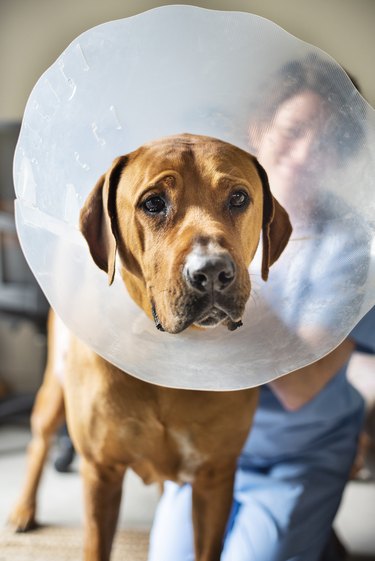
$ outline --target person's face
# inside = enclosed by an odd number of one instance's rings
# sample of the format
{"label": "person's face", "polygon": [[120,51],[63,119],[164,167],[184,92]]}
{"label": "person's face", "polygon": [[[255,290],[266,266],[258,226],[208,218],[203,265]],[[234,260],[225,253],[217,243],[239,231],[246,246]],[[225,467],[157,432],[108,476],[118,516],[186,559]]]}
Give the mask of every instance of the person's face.
{"label": "person's face", "polygon": [[[306,90],[290,98],[281,104],[268,128],[262,131],[258,140],[258,158],[268,174],[272,188],[281,191],[295,187],[303,180],[317,178],[316,173],[322,172],[327,159],[327,155],[321,144],[321,139],[327,117],[327,113],[322,99],[318,94]],[[315,159],[319,155],[319,160]]]}

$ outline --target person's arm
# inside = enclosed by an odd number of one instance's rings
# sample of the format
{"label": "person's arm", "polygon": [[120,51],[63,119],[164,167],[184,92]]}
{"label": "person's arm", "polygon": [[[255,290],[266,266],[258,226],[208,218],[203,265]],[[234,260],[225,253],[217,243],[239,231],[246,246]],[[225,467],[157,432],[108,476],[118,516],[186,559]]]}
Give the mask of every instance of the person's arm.
{"label": "person's arm", "polygon": [[345,339],[338,347],[318,361],[308,366],[288,374],[269,383],[268,385],[279,400],[286,409],[292,411],[300,408],[317,395],[320,391],[336,374],[339,370],[349,359],[355,347],[355,343],[349,339]]}

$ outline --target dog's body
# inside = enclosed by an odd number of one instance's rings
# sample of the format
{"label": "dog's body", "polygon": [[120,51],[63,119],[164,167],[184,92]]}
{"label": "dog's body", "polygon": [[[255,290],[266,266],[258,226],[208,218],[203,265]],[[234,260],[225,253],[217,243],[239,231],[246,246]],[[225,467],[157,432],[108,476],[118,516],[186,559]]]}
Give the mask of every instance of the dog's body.
{"label": "dog's body", "polygon": [[[276,260],[287,243],[291,230],[287,215],[270,193],[265,174],[253,157],[235,147],[214,139],[183,135],[155,142],[117,160],[107,174],[100,179],[87,200],[81,214],[81,228],[95,263],[107,273],[111,284],[114,275],[116,253],[120,257],[122,277],[131,296],[155,322],[159,329],[176,334],[190,326],[209,327],[221,323],[232,329],[238,327],[250,290],[248,269],[263,231],[263,255],[262,276],[266,281],[269,266]],[[193,520],[197,561],[219,561],[222,539],[231,505],[236,461],[249,431],[257,400],[256,389],[233,392],[209,392],[169,389],[138,380],[110,364],[72,336],[64,362],[64,383],[57,376],[53,342],[59,324],[51,314],[49,353],[45,379],[37,398],[32,418],[33,438],[30,448],[27,480],[21,498],[10,519],[20,531],[35,524],[36,491],[51,436],[66,416],[73,442],[81,455],[85,494],[85,561],[108,561],[120,504],[123,475],[129,466],[147,482],[169,480],[192,483],[193,493]]]}

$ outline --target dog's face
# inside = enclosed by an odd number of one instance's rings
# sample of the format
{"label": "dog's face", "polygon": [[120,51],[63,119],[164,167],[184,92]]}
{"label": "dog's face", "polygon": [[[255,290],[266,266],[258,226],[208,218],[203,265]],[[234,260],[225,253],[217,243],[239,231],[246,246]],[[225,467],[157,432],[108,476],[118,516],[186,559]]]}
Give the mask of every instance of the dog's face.
{"label": "dog's face", "polygon": [[96,264],[108,273],[110,283],[114,277],[116,251],[121,259],[123,277],[131,295],[154,318],[158,328],[173,333],[178,333],[190,326],[211,327],[224,322],[231,330],[239,325],[251,289],[248,267],[255,253],[263,230],[263,254],[262,277],[267,280],[269,266],[277,259],[289,239],[291,228],[287,214],[271,195],[265,173],[253,156],[231,145],[213,138],[190,135],[183,135],[161,139],[144,146],[132,153],[117,159],[111,168],[98,182],[86,201],[81,213],[81,228]]}

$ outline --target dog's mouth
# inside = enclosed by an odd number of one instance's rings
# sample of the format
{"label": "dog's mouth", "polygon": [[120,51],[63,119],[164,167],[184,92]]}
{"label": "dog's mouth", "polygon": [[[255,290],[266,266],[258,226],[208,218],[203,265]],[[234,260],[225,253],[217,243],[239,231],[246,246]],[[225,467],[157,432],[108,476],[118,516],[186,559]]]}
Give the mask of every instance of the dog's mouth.
{"label": "dog's mouth", "polygon": [[233,331],[242,326],[243,324],[241,318],[234,319],[223,310],[214,306],[213,306],[211,310],[202,318],[197,319],[194,323],[195,326],[200,327],[207,328],[211,328],[215,327],[220,324],[223,324],[227,326],[228,330]]}
{"label": "dog's mouth", "polygon": [[213,306],[207,313],[206,310],[204,316],[195,320],[194,325],[201,327],[214,327],[223,322],[224,319],[228,317],[227,313],[217,307]]}
{"label": "dog's mouth", "polygon": [[173,322],[173,326],[169,326],[167,321],[161,321],[158,314],[154,303],[152,303],[152,313],[156,328],[161,331],[177,334],[185,330],[189,327],[194,326],[201,328],[213,328],[221,324],[226,326],[228,330],[232,331],[242,326],[241,316],[243,311],[241,306],[241,313],[237,310],[230,311],[223,307],[217,304],[205,305],[198,305],[195,303],[190,303],[185,313],[178,314],[178,318]]}

